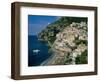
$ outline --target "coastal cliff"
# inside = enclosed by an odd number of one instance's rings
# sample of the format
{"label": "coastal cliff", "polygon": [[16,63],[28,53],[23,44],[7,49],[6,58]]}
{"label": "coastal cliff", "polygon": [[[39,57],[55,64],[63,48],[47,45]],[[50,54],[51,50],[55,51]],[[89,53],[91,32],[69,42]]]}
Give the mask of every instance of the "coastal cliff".
{"label": "coastal cliff", "polygon": [[70,17],[72,18],[68,17],[61,17],[60,19],[55,22],[49,25],[42,31],[38,34],[38,37],[40,41],[44,41],[48,43],[46,44],[50,47],[49,52],[50,50],[53,54],[53,56],[45,61],[40,65],[61,65],[78,64],[84,64],[88,63],[87,60],[87,46],[88,42],[87,41],[88,37],[87,26],[87,22],[86,18]]}

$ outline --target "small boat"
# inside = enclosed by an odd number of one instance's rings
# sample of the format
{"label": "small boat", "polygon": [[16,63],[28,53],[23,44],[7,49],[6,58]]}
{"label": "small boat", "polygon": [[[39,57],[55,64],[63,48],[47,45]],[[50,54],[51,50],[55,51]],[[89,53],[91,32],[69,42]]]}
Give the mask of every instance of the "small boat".
{"label": "small boat", "polygon": [[33,50],[33,53],[37,53],[41,50],[35,49],[37,50]]}

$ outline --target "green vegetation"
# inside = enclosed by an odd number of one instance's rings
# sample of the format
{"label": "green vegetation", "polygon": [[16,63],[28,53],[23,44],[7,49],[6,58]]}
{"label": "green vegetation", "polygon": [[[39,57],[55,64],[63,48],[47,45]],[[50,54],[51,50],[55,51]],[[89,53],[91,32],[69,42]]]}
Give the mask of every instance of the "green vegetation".
{"label": "green vegetation", "polygon": [[77,46],[78,45],[82,43],[86,45],[87,47],[88,41],[86,40],[79,40],[78,37],[77,38],[76,37],[74,42]]}
{"label": "green vegetation", "polygon": [[87,64],[88,60],[87,62],[87,53],[88,53],[86,49],[82,54],[77,56],[76,58],[76,62],[75,60],[76,64]]}
{"label": "green vegetation", "polygon": [[45,41],[49,43],[49,46],[53,44],[53,43],[56,39],[56,34],[58,34],[60,32],[69,25],[73,22],[81,23],[80,22],[80,21],[87,22],[86,18],[76,17],[62,17],[53,23],[48,25],[45,29],[41,31],[38,35],[39,40]]}
{"label": "green vegetation", "polygon": [[[87,20],[88,22],[87,18],[75,17],[62,17],[60,18],[56,21],[51,24],[50,24],[43,30],[38,34],[38,38],[41,42],[42,41],[46,42],[49,47],[52,52],[53,50],[53,54],[58,56],[56,58],[55,55],[53,60],[53,58],[50,60],[48,61],[52,61],[49,64],[58,65],[62,65],[79,64],[87,64],[88,62],[87,55],[88,57],[87,45],[88,47],[87,34]],[[56,36],[57,34],[57,38]],[[48,65],[48,63],[46,64]]]}

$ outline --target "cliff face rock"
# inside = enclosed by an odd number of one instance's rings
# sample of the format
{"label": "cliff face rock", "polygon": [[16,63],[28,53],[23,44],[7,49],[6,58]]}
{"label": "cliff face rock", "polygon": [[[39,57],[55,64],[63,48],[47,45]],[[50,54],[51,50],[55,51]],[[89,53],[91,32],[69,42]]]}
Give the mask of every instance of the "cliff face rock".
{"label": "cliff face rock", "polygon": [[[41,33],[40,34],[39,36],[41,40],[47,41],[50,47],[51,47],[50,50],[51,51],[52,51],[54,56],[45,63],[47,65],[62,65],[77,64],[86,64],[87,62],[87,41],[88,37],[87,32],[87,26],[86,21],[77,22],[78,21],[74,22],[71,22],[71,24],[66,24],[61,28],[63,29],[60,29],[61,27],[60,28],[58,24],[58,28],[56,27],[57,28],[55,32],[53,31],[49,31],[52,29],[48,28],[50,29],[45,29],[45,31]],[[53,28],[52,28],[53,30],[55,29]],[[46,32],[47,30],[47,34]]]}

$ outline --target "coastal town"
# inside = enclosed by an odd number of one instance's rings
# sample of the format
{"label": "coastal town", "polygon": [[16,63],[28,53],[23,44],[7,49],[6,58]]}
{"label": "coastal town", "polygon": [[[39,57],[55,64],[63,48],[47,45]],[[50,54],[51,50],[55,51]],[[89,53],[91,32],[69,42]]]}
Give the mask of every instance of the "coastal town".
{"label": "coastal town", "polygon": [[82,21],[79,23],[80,22],[76,23],[78,22],[73,22],[69,25],[63,28],[65,29],[61,30],[58,34],[57,32],[54,42],[49,46],[51,47],[50,50],[51,51],[53,52],[53,56],[45,61],[46,62],[45,65],[68,65],[81,64],[85,64],[89,63],[87,61],[88,56],[86,55],[88,55],[87,52],[88,51],[87,48],[88,41],[87,43],[88,37],[87,26],[88,26],[86,22]]}

